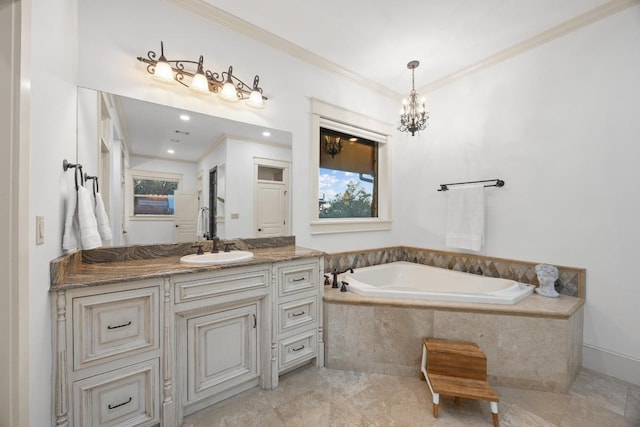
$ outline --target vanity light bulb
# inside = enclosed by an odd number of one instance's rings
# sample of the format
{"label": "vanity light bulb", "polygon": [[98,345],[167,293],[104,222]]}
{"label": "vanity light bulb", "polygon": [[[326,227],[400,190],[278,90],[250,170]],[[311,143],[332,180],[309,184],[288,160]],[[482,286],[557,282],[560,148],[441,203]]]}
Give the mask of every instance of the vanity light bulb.
{"label": "vanity light bulb", "polygon": [[156,80],[166,83],[173,83],[175,82],[172,69],[168,62],[164,61],[158,61],[155,66],[155,70],[153,76]]}
{"label": "vanity light bulb", "polygon": [[232,82],[228,81],[222,86],[222,88],[220,92],[220,97],[225,100],[231,102],[236,102],[239,100],[235,87]]}
{"label": "vanity light bulb", "polygon": [[206,95],[210,94],[208,81],[204,74],[196,73],[193,78],[190,87],[190,89],[197,93]]}
{"label": "vanity light bulb", "polygon": [[262,98],[262,94],[257,90],[253,90],[250,94],[247,104],[248,105],[254,108],[264,108],[264,103]]}

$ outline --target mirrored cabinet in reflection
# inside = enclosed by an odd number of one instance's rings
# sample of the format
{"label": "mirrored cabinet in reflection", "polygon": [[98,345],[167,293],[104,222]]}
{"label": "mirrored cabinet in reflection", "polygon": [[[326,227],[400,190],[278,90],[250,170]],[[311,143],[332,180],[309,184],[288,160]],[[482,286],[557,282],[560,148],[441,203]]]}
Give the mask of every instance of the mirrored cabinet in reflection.
{"label": "mirrored cabinet in reflection", "polygon": [[98,177],[100,192],[104,200],[113,234],[111,245],[153,244],[200,240],[210,237],[231,238],[271,237],[291,234],[291,133],[174,108],[84,88],[78,88],[77,161],[84,166],[84,171]]}

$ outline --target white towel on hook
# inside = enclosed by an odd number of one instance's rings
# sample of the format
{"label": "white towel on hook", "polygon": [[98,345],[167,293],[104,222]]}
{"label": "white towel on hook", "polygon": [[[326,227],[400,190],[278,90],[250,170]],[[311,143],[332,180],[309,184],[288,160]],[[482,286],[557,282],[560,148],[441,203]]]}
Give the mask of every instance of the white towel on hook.
{"label": "white towel on hook", "polygon": [[78,195],[78,221],[80,229],[80,238],[82,245],[82,249],[90,249],[100,247],[102,243],[99,232],[96,218],[92,201],[91,193],[85,187],[80,186],[77,193]]}
{"label": "white towel on hook", "polygon": [[112,239],[112,232],[110,227],[108,215],[107,215],[104,203],[100,193],[95,193],[95,212],[98,230],[100,237],[102,241],[108,241]]}
{"label": "white towel on hook", "polygon": [[203,238],[206,232],[208,234],[208,207],[201,207],[197,219],[197,231],[196,229],[198,239]]}
{"label": "white towel on hook", "polygon": [[482,248],[484,241],[485,215],[484,186],[483,183],[478,185],[450,188],[448,192],[447,222],[446,243],[448,247],[478,251]]}
{"label": "white towel on hook", "polygon": [[62,243],[62,249],[68,251],[78,249],[78,224],[76,212],[77,208],[77,193],[74,188],[70,188],[65,199],[65,210],[66,208],[65,216],[64,231]]}

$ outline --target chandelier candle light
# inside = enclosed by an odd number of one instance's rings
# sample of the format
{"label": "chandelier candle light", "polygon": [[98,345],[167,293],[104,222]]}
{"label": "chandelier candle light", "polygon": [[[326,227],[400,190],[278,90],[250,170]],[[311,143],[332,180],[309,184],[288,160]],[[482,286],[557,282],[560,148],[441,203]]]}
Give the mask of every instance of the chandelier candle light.
{"label": "chandelier candle light", "polygon": [[419,61],[414,60],[407,63],[407,68],[411,70],[412,74],[412,89],[408,98],[403,100],[403,105],[398,130],[402,132],[410,132],[413,137],[416,131],[424,130],[427,125],[427,119],[430,117],[426,111],[424,98],[418,100],[418,95],[415,90],[415,70],[419,65]]}
{"label": "chandelier candle light", "polygon": [[141,57],[136,58],[147,65],[147,72],[152,75],[155,79],[164,83],[173,83],[177,82],[199,94],[207,95],[212,92],[217,94],[226,101],[235,102],[246,99],[248,105],[255,108],[264,108],[264,101],[269,99],[262,95],[263,90],[259,86],[259,75],[254,76],[253,86],[249,86],[233,75],[233,67],[229,66],[228,71],[220,73],[205,70],[203,65],[204,59],[202,54],[197,61],[187,60],[167,60],[164,54],[163,42],[161,42],[161,49],[159,58],[154,51],[148,51],[147,58]]}

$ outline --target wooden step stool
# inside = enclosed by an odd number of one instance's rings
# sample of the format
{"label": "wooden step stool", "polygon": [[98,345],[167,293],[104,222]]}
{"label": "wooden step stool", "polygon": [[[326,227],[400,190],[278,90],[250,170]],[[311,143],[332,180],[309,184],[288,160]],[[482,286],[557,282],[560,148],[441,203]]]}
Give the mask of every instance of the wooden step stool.
{"label": "wooden step stool", "polygon": [[498,408],[497,404],[499,398],[487,381],[487,367],[486,356],[477,344],[471,342],[426,338],[423,344],[423,348],[421,370],[433,396],[433,417],[438,418],[439,398],[441,394],[454,397],[455,403],[459,405],[459,398],[465,398],[490,401],[494,427],[499,427]]}

